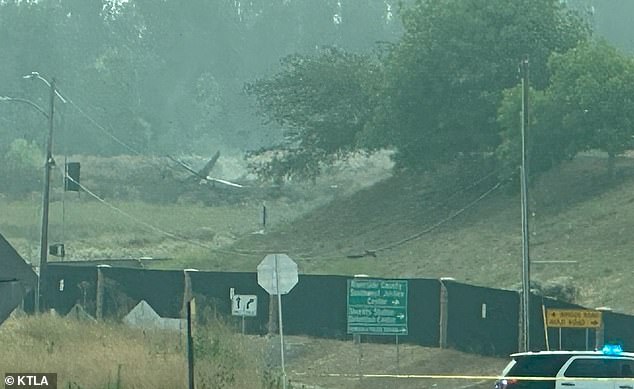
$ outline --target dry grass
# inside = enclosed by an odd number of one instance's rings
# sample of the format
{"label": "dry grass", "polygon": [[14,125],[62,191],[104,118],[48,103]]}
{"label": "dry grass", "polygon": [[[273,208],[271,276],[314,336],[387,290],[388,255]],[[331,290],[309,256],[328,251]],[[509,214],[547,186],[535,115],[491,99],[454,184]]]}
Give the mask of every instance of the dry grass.
{"label": "dry grass", "polygon": [[472,355],[452,350],[443,350],[407,344],[399,345],[397,362],[397,349],[395,344],[373,344],[369,343],[355,344],[351,341],[321,340],[302,337],[288,337],[289,376],[292,381],[307,384],[319,385],[331,389],[351,389],[414,388],[460,388],[470,386],[474,388],[489,388],[493,386],[491,380],[473,379],[394,378],[388,377],[375,378],[355,376],[364,374],[407,375],[452,375],[497,376],[508,361],[504,358],[494,358]]}
{"label": "dry grass", "polygon": [[[54,372],[58,374],[58,381],[64,385],[71,383],[84,388],[100,388],[107,387],[109,383],[116,383],[119,366],[121,366],[121,381],[132,387],[144,388],[169,387],[182,387],[185,380],[183,355],[172,348],[179,343],[167,334],[154,334],[144,337],[142,333],[117,325],[81,323],[49,315],[32,317],[10,318],[0,329],[0,337],[3,348],[0,363],[4,371],[15,371]],[[165,344],[166,353],[160,353],[156,346],[161,343]]]}
{"label": "dry grass", "polygon": [[[0,372],[53,372],[58,374],[59,387],[107,389],[113,388],[166,389],[187,387],[187,369],[184,342],[176,333],[144,331],[113,323],[80,322],[48,314],[37,316],[13,316],[0,327],[0,342],[3,348],[0,354]],[[505,358],[491,358],[471,355],[451,350],[442,350],[406,344],[399,345],[399,364],[396,360],[396,348],[394,344],[355,344],[350,341],[341,341],[292,336],[286,338],[285,354],[287,375],[292,384],[289,388],[316,387],[334,389],[386,388],[391,386],[402,388],[462,387],[481,383],[483,388],[490,387],[490,381],[457,379],[453,380],[386,378],[355,378],[331,375],[380,374],[430,374],[481,375],[496,376],[507,362]],[[196,375],[196,387],[226,389],[281,389],[279,362],[279,338],[237,334],[230,326],[215,322],[208,326],[200,326],[195,329]]]}
{"label": "dry grass", "polygon": [[[87,388],[164,388],[168,389],[187,387],[187,365],[184,341],[177,333],[144,331],[112,323],[98,323],[80,322],[48,314],[34,317],[12,317],[0,327],[0,342],[2,349],[0,356],[0,371],[25,372],[57,372],[59,387]],[[197,329],[196,351],[197,355],[196,366],[198,388],[257,388],[262,384],[264,373],[260,350],[248,346],[245,339],[235,335],[220,325]]]}

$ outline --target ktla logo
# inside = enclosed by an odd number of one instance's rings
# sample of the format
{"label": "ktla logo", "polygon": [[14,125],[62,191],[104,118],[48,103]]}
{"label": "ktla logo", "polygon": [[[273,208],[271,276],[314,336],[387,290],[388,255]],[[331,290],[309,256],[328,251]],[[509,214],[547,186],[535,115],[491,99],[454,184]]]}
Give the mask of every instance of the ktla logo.
{"label": "ktla logo", "polygon": [[5,389],[18,388],[22,389],[37,388],[57,389],[57,374],[53,373],[7,373],[5,376]]}

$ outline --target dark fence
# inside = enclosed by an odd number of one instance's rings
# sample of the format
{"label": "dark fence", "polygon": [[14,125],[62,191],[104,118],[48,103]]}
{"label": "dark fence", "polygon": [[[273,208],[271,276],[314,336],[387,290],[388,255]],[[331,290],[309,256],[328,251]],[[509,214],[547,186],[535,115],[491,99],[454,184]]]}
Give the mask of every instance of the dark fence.
{"label": "dark fence", "polygon": [[184,273],[180,271],[147,270],[124,268],[101,268],[105,278],[104,299],[104,315],[109,316],[123,317],[137,304],[143,299],[162,317],[174,318],[182,317],[181,310],[183,305]]}
{"label": "dark fence", "polygon": [[408,335],[402,337],[403,341],[425,346],[436,347],[439,345],[440,298],[440,285],[438,280],[434,279],[410,279],[408,285],[409,290],[408,313],[409,321],[408,325],[409,331]]}
{"label": "dark fence", "polygon": [[305,335],[328,338],[343,339],[347,337],[346,317],[347,305],[346,298],[348,277],[319,275],[301,275],[297,284],[288,295],[282,297],[284,331],[290,335]]}
{"label": "dark fence", "polygon": [[26,292],[26,288],[21,281],[8,281],[0,281],[0,324],[6,320],[14,309],[18,306],[25,296]]}
{"label": "dark fence", "polygon": [[611,312],[603,312],[603,319],[605,327],[604,338],[606,342],[617,343],[621,344],[624,350],[634,350],[634,319],[632,316],[628,315]]}
{"label": "dark fence", "polygon": [[49,265],[47,269],[47,279],[45,283],[46,289],[44,294],[46,307],[55,309],[60,315],[66,315],[75,304],[81,304],[90,314],[95,315],[95,309],[97,273],[96,267],[72,267],[53,265]]}
{"label": "dark fence", "polygon": [[444,281],[448,295],[447,346],[460,350],[487,355],[507,355],[517,350],[518,346],[518,338],[519,296],[517,292],[474,286]]}
{"label": "dark fence", "polygon": [[[487,355],[507,355],[518,350],[520,297],[518,292],[469,285],[456,282],[431,279],[408,279],[408,335],[398,337],[399,341],[433,347],[441,345],[464,351]],[[351,277],[322,275],[300,275],[298,284],[286,295],[282,296],[282,304],[285,333],[337,339],[352,339],[346,330],[347,310],[347,280]],[[160,316],[173,318],[181,317],[185,291],[185,273],[179,270],[168,271],[125,268],[101,268],[103,283],[103,312],[105,316],[120,318],[141,300],[147,301]],[[230,293],[256,295],[258,299],[257,316],[245,318],[246,333],[264,334],[268,331],[270,296],[257,284],[257,273],[188,271],[191,282],[191,293],[196,299],[197,311],[237,324],[241,318],[231,316]],[[64,315],[78,302],[91,314],[96,314],[97,267],[53,265],[49,266],[46,295],[47,306]],[[583,308],[576,305],[532,295],[530,318],[531,350],[545,350],[547,336],[550,349],[593,349],[595,345],[596,331],[581,329],[549,329],[545,333],[543,308]],[[634,316],[604,312],[605,341],[619,341],[627,350],[634,350]],[[364,340],[375,342],[392,342],[394,337],[364,336]]]}

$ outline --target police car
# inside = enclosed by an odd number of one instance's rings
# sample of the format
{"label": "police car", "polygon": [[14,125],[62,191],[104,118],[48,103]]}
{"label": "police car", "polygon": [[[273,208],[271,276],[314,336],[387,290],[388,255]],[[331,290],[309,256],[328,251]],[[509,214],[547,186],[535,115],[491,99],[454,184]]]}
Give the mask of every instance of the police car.
{"label": "police car", "polygon": [[512,359],[503,371],[501,377],[495,384],[495,389],[634,389],[634,353],[623,352],[621,346],[607,345],[600,351],[548,351],[516,353],[511,355]]}

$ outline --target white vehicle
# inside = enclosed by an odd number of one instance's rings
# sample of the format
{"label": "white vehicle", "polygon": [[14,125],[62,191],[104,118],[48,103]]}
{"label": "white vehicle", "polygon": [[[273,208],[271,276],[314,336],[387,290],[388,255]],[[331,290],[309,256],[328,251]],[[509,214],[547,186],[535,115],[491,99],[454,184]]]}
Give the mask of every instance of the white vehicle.
{"label": "white vehicle", "polygon": [[503,371],[501,378],[495,383],[495,389],[634,389],[634,353],[623,352],[620,346],[607,345],[600,351],[548,351],[516,353],[511,355],[512,359]]}

